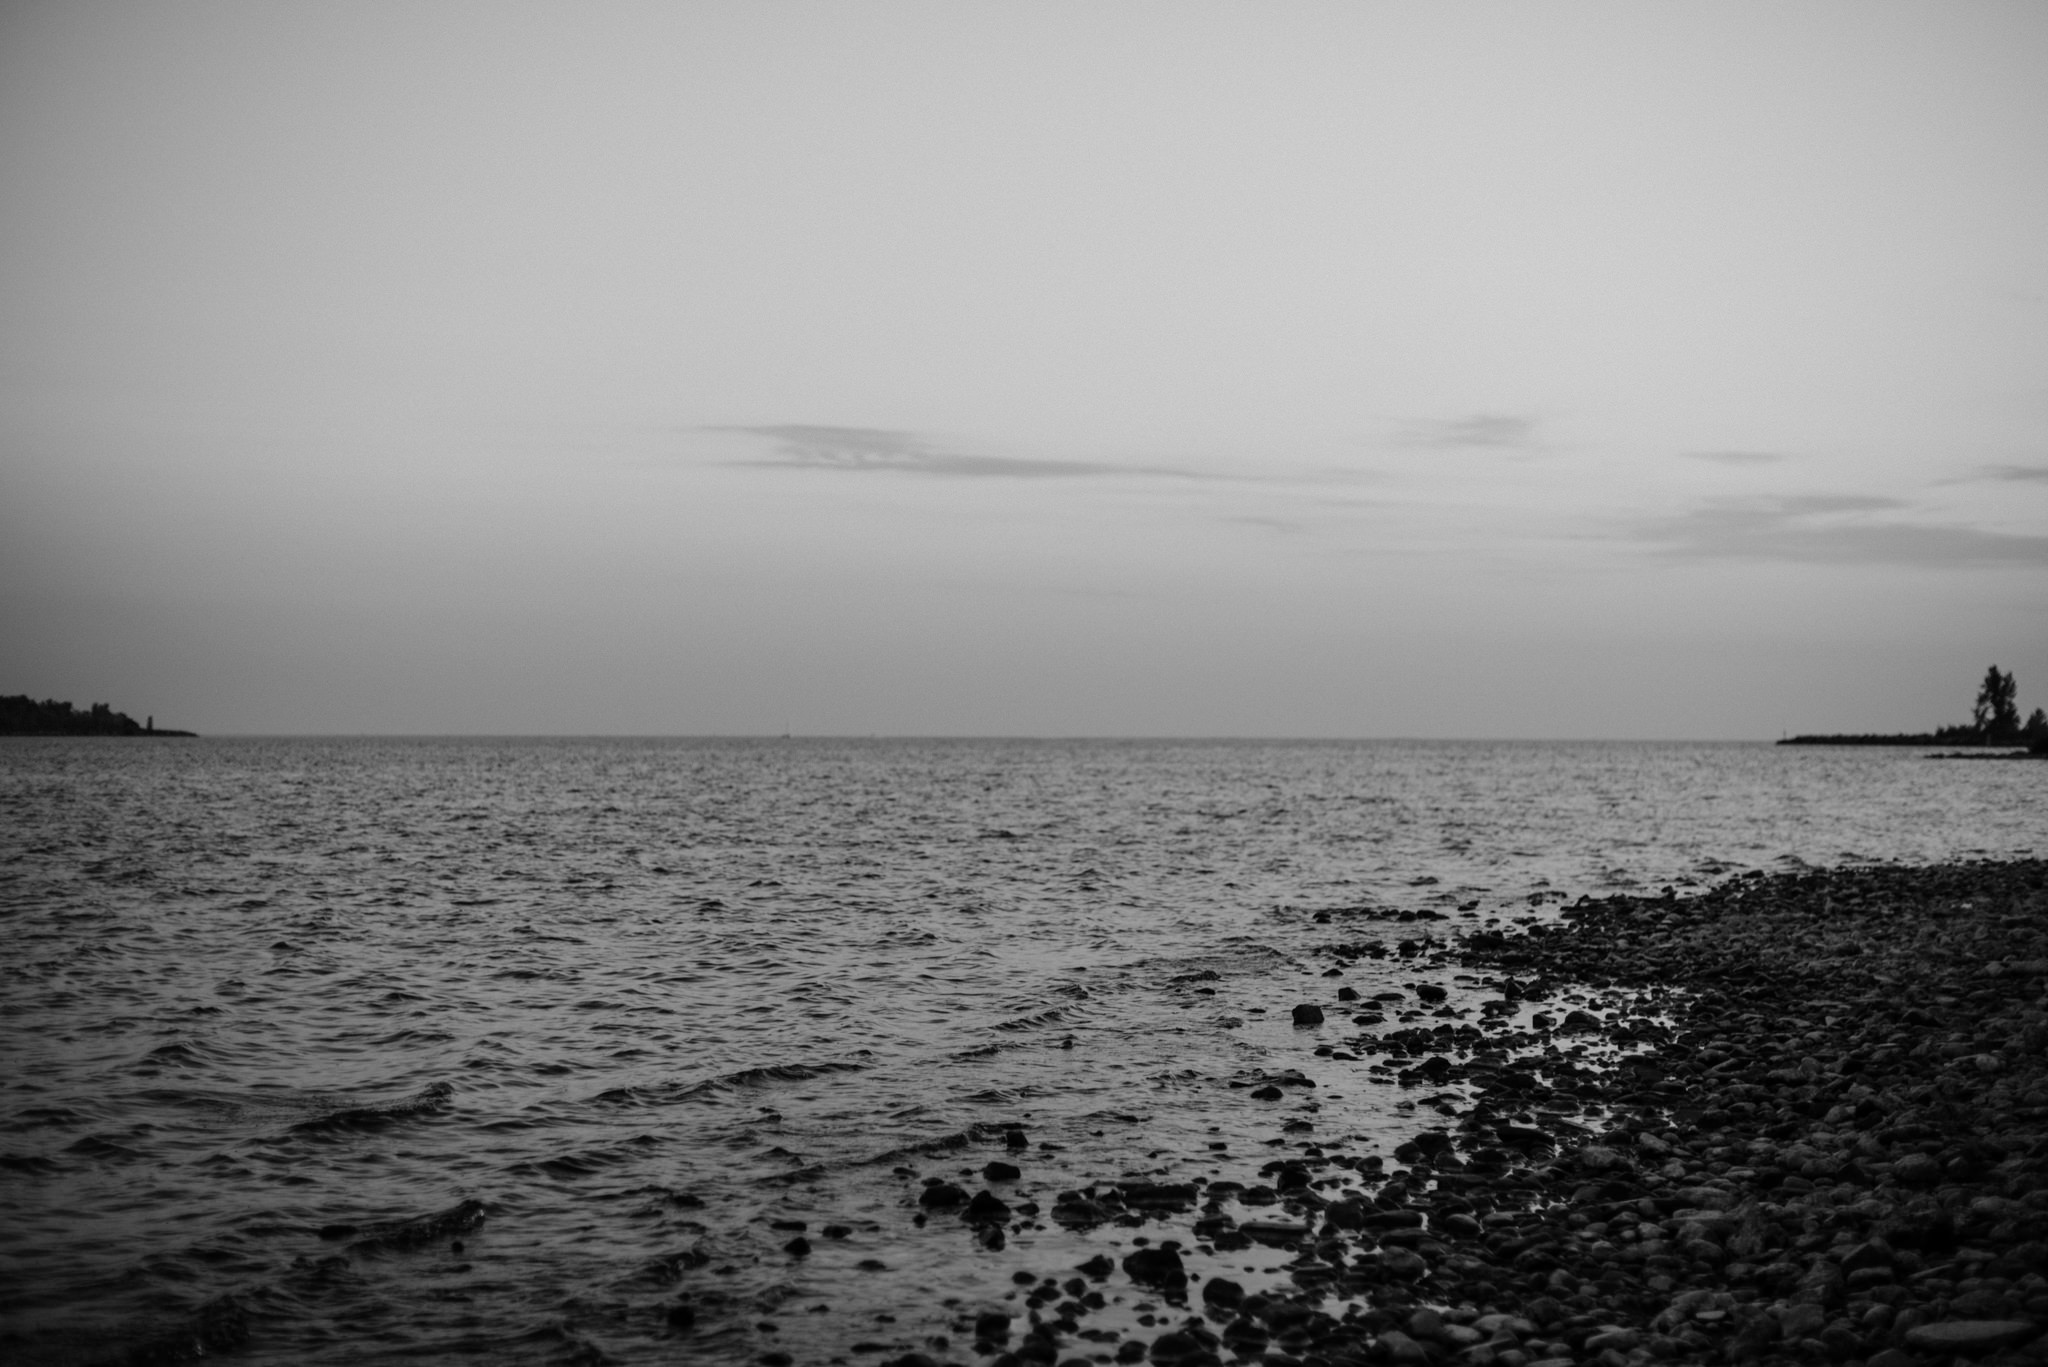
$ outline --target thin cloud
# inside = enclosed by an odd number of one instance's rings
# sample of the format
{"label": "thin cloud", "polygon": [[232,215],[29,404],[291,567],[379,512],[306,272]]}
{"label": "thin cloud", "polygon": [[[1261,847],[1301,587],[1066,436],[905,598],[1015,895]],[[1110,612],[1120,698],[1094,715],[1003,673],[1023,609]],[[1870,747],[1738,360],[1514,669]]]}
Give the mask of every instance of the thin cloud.
{"label": "thin cloud", "polygon": [[1221,520],[1231,524],[1254,527],[1284,535],[1296,535],[1304,533],[1307,529],[1303,523],[1288,519],[1261,515],[1247,514],[1230,516]]}
{"label": "thin cloud", "polygon": [[1986,478],[2004,482],[2037,482],[2048,483],[2048,465],[2027,465],[2006,464],[1987,467],[1985,472]]}
{"label": "thin cloud", "polygon": [[1535,420],[1526,417],[1497,414],[1475,414],[1463,418],[1436,421],[1411,426],[1398,443],[1403,445],[1441,449],[1489,448],[1494,449],[1533,449],[1538,446]]}
{"label": "thin cloud", "polygon": [[1193,472],[1165,468],[1122,466],[1100,462],[976,455],[939,448],[915,433],[883,429],[797,424],[717,428],[767,438],[775,443],[773,456],[743,462],[752,465],[848,472],[904,472],[949,477],[1035,479],[1134,475],[1191,479],[1201,477]]}
{"label": "thin cloud", "polygon": [[1735,450],[1713,450],[1709,451],[1689,451],[1681,454],[1686,458],[1733,466],[1753,466],[1783,462],[1787,458],[1783,453]]}
{"label": "thin cloud", "polygon": [[1897,499],[1876,496],[1811,494],[1780,497],[1770,501],[1770,507],[1780,514],[1787,516],[1808,516],[1821,514],[1882,511],[1903,508],[1910,505]]}
{"label": "thin cloud", "polygon": [[2048,536],[2020,535],[1963,526],[1926,524],[1872,514],[1892,513],[1909,506],[1893,499],[1862,496],[1810,495],[1765,500],[1715,501],[1678,517],[1639,526],[1637,538],[1666,554],[1691,558],[1797,562],[1823,564],[1883,564],[1930,568],[2005,566],[2048,567]]}

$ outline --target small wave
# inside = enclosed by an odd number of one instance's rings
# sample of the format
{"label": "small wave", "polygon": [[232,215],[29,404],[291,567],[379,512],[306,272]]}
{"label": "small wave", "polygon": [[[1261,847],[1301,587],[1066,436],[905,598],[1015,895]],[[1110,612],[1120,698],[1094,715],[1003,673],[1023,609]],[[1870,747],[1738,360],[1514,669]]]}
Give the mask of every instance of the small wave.
{"label": "small wave", "polygon": [[992,1029],[1009,1032],[1029,1030],[1064,1022],[1067,1016],[1067,1008],[1055,1007],[1030,1015],[1019,1017],[992,1025]]}
{"label": "small wave", "polygon": [[446,1031],[403,1028],[369,1041],[373,1048],[392,1048],[413,1044],[437,1044],[451,1042],[456,1036]]}
{"label": "small wave", "polygon": [[293,1132],[302,1133],[380,1128],[395,1122],[435,1112],[444,1108],[453,1094],[452,1085],[435,1081],[405,1100],[389,1104],[346,1107],[298,1122],[290,1127]]}
{"label": "small wave", "polygon": [[785,1172],[772,1174],[756,1179],[755,1185],[773,1187],[794,1185],[818,1181],[824,1178],[828,1173],[827,1165],[820,1164],[811,1164]]}
{"label": "small wave", "polygon": [[512,928],[511,933],[522,936],[532,941],[563,943],[581,945],[586,941],[574,936],[549,934],[528,924]]}
{"label": "small wave", "polygon": [[76,1124],[89,1118],[84,1112],[61,1106],[36,1106],[22,1109],[0,1125],[0,1132],[19,1132],[38,1128]]}
{"label": "small wave", "polygon": [[0,1171],[17,1172],[31,1174],[48,1174],[60,1171],[60,1165],[43,1155],[0,1153]]}
{"label": "small wave", "polygon": [[1150,1116],[1111,1110],[1101,1110],[1084,1114],[1077,1119],[1080,1124],[1139,1124],[1149,1122]]}
{"label": "small wave", "polygon": [[233,1295],[224,1295],[201,1306],[188,1323],[177,1329],[135,1344],[111,1358],[101,1360],[104,1367],[133,1364],[168,1365],[194,1361],[235,1351],[248,1342],[250,1317]]}
{"label": "small wave", "polygon": [[447,1209],[379,1227],[367,1236],[349,1245],[350,1252],[361,1254],[407,1250],[465,1233],[481,1225],[486,1217],[486,1208],[480,1200],[466,1199]]}
{"label": "small wave", "polygon": [[680,1280],[684,1273],[704,1267],[711,1261],[711,1255],[700,1246],[692,1247],[652,1259],[627,1278],[627,1283],[642,1282],[662,1286],[672,1285]]}
{"label": "small wave", "polygon": [[1051,1095],[1048,1089],[1036,1084],[1027,1084],[1014,1088],[990,1088],[970,1094],[963,1099],[967,1102],[978,1105],[1010,1105],[1024,1100],[1037,1099]]}
{"label": "small wave", "polygon": [[956,1151],[976,1143],[1002,1142],[1010,1131],[1024,1129],[1023,1124],[1014,1122],[976,1122],[967,1129],[900,1146],[872,1155],[861,1161],[864,1167],[898,1163],[910,1157],[927,1157]]}
{"label": "small wave", "polygon": [[779,1064],[743,1069],[689,1083],[669,1083],[650,1086],[631,1086],[609,1089],[592,1098],[597,1103],[611,1105],[664,1104],[699,1100],[742,1089],[760,1087],[779,1083],[804,1081],[834,1074],[864,1071],[869,1066],[865,1063],[833,1061],[819,1064]]}
{"label": "small wave", "polygon": [[91,1158],[114,1160],[139,1159],[143,1155],[138,1151],[100,1136],[88,1135],[67,1146],[65,1152]]}
{"label": "small wave", "polygon": [[512,1165],[507,1171],[522,1175],[541,1173],[560,1178],[574,1178],[594,1175],[606,1169],[631,1162],[642,1156],[642,1152],[657,1145],[659,1141],[650,1135],[642,1135],[617,1148],[591,1150],[563,1155],[535,1162],[522,1162]]}
{"label": "small wave", "polygon": [[1133,961],[1120,971],[1119,977],[1176,982],[1208,981],[1202,974],[1221,976],[1261,972],[1289,961],[1290,956],[1261,940],[1242,936],[1230,936],[1223,939],[1224,951],[1180,956],[1150,958]]}

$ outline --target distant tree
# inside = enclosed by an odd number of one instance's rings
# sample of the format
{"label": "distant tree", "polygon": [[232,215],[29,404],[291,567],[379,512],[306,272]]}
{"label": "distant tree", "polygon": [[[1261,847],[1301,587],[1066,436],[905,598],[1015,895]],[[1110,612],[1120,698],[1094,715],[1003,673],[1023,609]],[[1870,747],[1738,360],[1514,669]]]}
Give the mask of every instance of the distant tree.
{"label": "distant tree", "polygon": [[2048,740],[2048,712],[2036,707],[2021,729],[2021,737],[2029,742]]}
{"label": "distant tree", "polygon": [[1973,711],[1973,722],[1982,739],[1994,742],[2012,742],[2020,735],[2020,723],[2016,703],[2016,682],[2012,674],[2003,672],[1995,664],[1989,668],[1980,688]]}

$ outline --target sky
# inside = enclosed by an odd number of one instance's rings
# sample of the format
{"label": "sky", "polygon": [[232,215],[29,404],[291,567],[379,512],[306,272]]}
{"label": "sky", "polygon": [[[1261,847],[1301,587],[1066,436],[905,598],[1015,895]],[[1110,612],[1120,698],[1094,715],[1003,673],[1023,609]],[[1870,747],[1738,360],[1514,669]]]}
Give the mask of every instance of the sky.
{"label": "sky", "polygon": [[186,3],[0,3],[0,691],[97,702],[207,733],[749,734],[1773,739],[1792,730],[1912,730],[1964,720],[1988,664],[2016,673],[2022,711],[2048,705],[2048,7],[2035,3],[1400,4]]}

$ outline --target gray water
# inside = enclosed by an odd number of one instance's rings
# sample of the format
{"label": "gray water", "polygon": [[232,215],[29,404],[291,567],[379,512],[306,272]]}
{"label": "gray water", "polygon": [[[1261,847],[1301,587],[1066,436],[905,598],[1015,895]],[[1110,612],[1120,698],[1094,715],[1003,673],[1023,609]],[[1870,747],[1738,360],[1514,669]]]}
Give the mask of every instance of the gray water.
{"label": "gray water", "polygon": [[[805,1363],[905,1351],[1010,1290],[1014,1270],[1059,1271],[1130,1233],[1026,1228],[992,1251],[953,1221],[911,1226],[920,1179],[979,1168],[1012,1126],[1027,1133],[1026,1194],[1149,1171],[1247,1178],[1268,1151],[1272,1114],[1229,1082],[1282,1067],[1315,1077],[1317,1133],[1370,1146],[1399,1132],[1415,1102],[1346,1061],[1313,1055],[1286,1007],[1330,994],[1308,950],[1331,937],[1317,911],[1428,910],[1444,921],[1347,921],[1344,935],[1428,936],[1616,890],[1695,889],[1733,871],[2048,849],[2048,764],[1931,762],[1909,751],[1781,749],[1762,745],[624,740],[37,740],[0,743],[0,1354],[22,1363],[101,1362],[175,1330],[225,1294],[251,1316],[245,1361],[747,1362],[778,1349]],[[380,1228],[478,1200],[486,1218],[460,1240],[377,1241]],[[1351,972],[1365,995],[1415,979],[1398,955]],[[793,1258],[775,1221],[805,1222],[813,1253]],[[680,1295],[701,1309],[687,1335],[664,1319]]]}

